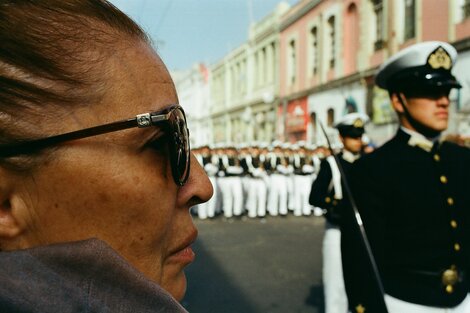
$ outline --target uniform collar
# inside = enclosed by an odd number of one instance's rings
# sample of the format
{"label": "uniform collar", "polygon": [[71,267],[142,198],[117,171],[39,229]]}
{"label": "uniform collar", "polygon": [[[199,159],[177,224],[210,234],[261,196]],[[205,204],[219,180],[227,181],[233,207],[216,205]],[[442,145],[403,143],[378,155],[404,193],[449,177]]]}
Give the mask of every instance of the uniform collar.
{"label": "uniform collar", "polygon": [[430,152],[431,152],[432,149],[435,143],[439,143],[441,136],[439,135],[433,138],[428,138],[417,132],[409,129],[402,126],[399,127],[402,131],[410,136],[407,143],[411,146],[415,146],[420,148],[425,151]]}
{"label": "uniform collar", "polygon": [[345,149],[342,153],[342,158],[350,163],[352,163],[356,161],[360,156],[360,154],[355,154]]}

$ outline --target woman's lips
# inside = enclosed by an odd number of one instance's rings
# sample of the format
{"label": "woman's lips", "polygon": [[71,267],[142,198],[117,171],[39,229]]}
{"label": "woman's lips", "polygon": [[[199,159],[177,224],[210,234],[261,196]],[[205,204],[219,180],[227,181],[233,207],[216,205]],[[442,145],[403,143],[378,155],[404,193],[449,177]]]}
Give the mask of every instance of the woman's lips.
{"label": "woman's lips", "polygon": [[185,240],[175,249],[173,251],[170,255],[170,260],[173,262],[182,263],[186,263],[188,264],[194,261],[195,257],[195,254],[191,247],[191,244],[195,241],[197,237],[197,233],[198,233],[196,229],[194,229],[194,230],[191,234],[187,236]]}
{"label": "woman's lips", "polygon": [[195,254],[190,246],[187,246],[187,247],[179,251],[172,255],[170,259],[175,262],[180,263],[184,263],[188,264],[193,262],[195,258]]}

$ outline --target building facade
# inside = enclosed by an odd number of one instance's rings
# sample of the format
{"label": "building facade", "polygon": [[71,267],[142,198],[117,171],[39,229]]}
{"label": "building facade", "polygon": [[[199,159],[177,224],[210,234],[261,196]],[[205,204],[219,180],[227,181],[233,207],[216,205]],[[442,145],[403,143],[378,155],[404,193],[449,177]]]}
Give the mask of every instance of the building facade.
{"label": "building facade", "polygon": [[213,128],[210,109],[211,105],[209,78],[210,73],[205,64],[200,63],[194,65],[188,70],[171,73],[178,95],[179,103],[185,110],[189,128],[191,129],[190,143],[192,147],[196,147],[213,142]]}
{"label": "building facade", "polygon": [[[450,42],[459,50],[459,61],[455,68],[455,73],[462,83],[466,85],[469,75],[464,73],[469,53],[470,22],[469,15],[469,0],[330,0],[305,0],[300,2],[284,15],[281,25],[280,95],[282,108],[278,108],[278,138],[292,141],[303,139],[319,144],[324,144],[324,136],[319,130],[320,123],[327,127],[327,133],[334,133],[331,127],[338,118],[350,112],[366,112],[371,118],[372,122],[369,127],[370,136],[378,145],[393,135],[397,126],[396,117],[390,105],[387,92],[374,86],[374,74],[382,62],[403,48],[421,41],[438,40]],[[451,94],[452,102],[454,103],[449,132],[468,133],[468,116],[469,86],[465,86],[460,92]],[[290,106],[302,107],[306,97],[307,109],[304,113],[305,127],[290,129],[291,118],[298,121],[298,117],[289,115]]]}
{"label": "building facade", "polygon": [[273,12],[260,21],[250,26],[248,41],[232,51],[216,64],[211,67],[211,96],[212,100],[211,115],[214,127],[214,143],[238,144],[256,141],[271,142],[275,137],[275,117],[277,105],[279,101],[279,73],[278,69],[279,59],[279,24],[280,18],[289,8],[288,3],[280,3]]}
{"label": "building facade", "polygon": [[[202,143],[227,143],[236,144],[257,141],[269,142],[276,140],[295,142],[301,140],[321,145],[325,143],[325,138],[320,130],[320,124],[324,125],[329,136],[335,137],[334,123],[345,114],[352,112],[361,112],[370,115],[371,123],[367,126],[369,135],[376,144],[381,144],[395,134],[397,126],[397,118],[391,107],[387,92],[374,85],[374,77],[379,66],[389,57],[404,48],[418,42],[433,40],[445,41],[454,45],[459,53],[459,59],[454,68],[454,73],[463,85],[462,90],[451,92],[452,109],[448,133],[464,134],[470,137],[470,75],[466,69],[470,66],[470,0],[301,0],[291,8],[287,3],[281,3],[265,18],[250,26],[247,41],[210,66],[208,77],[209,87],[199,83],[177,87],[182,101],[206,92],[209,99],[203,100],[204,108],[188,115],[195,120],[193,134],[200,131],[195,140]],[[201,88],[207,91],[195,92],[194,88]]]}

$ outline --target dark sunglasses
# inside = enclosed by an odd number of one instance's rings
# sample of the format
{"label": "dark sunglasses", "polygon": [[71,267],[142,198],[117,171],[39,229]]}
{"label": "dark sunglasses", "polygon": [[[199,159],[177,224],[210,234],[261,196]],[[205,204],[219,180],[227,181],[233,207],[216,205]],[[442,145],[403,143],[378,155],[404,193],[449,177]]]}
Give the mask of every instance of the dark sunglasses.
{"label": "dark sunglasses", "polygon": [[162,125],[168,137],[168,145],[173,178],[176,184],[183,186],[186,182],[189,176],[190,170],[190,153],[189,132],[184,111],[182,107],[178,105],[173,105],[162,111],[140,114],[133,118],[66,133],[48,137],[8,144],[4,145],[0,145],[0,157],[9,157],[33,153],[40,150],[63,142],[85,138],[122,130],[137,127],[141,128]]}

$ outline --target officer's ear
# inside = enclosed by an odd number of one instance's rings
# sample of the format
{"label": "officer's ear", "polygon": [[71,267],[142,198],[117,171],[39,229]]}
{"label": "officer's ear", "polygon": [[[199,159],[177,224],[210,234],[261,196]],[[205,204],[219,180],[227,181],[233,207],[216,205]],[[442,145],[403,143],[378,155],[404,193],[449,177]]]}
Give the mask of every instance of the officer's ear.
{"label": "officer's ear", "polygon": [[0,166],[0,251],[6,246],[10,246],[10,243],[15,241],[26,229],[25,216],[27,216],[28,209],[26,205],[21,192],[15,188],[17,180],[17,177],[4,168]]}
{"label": "officer's ear", "polygon": [[402,114],[404,113],[404,109],[402,101],[406,101],[401,93],[395,92],[391,92],[390,95],[391,104],[393,108],[398,114]]}

